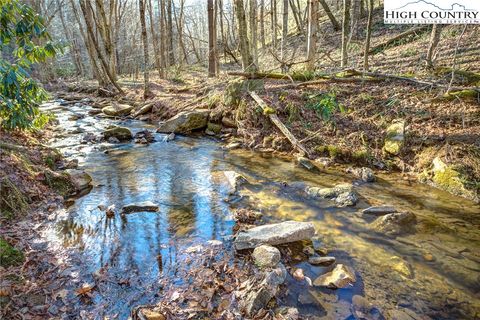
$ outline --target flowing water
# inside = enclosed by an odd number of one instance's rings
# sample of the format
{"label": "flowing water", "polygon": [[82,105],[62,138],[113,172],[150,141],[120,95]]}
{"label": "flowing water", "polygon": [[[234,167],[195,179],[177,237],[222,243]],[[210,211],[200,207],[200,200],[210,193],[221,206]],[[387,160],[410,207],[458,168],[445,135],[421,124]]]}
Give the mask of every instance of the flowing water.
{"label": "flowing water", "polygon": [[[222,240],[229,249],[231,243],[233,206],[248,206],[262,211],[267,222],[290,220],[313,221],[317,231],[315,245],[325,248],[341,263],[349,265],[356,271],[358,282],[351,288],[338,290],[320,289],[299,284],[289,276],[281,304],[298,307],[302,314],[321,319],[351,319],[350,305],[353,294],[361,294],[379,308],[388,320],[394,310],[429,316],[433,319],[474,319],[480,317],[480,206],[468,201],[427,186],[409,183],[396,174],[379,174],[377,183],[355,185],[362,200],[353,208],[338,208],[328,200],[308,199],[295,185],[329,186],[353,180],[340,169],[324,170],[314,173],[298,167],[288,160],[243,150],[225,151],[219,142],[209,138],[179,137],[170,142],[163,142],[163,134],[155,134],[157,142],[147,145],[128,143],[112,144],[106,143],[82,144],[81,139],[89,132],[99,135],[110,124],[128,126],[133,132],[154,127],[138,121],[121,121],[88,116],[77,120],[70,118],[73,114],[85,115],[90,108],[83,105],[61,107],[55,103],[44,108],[55,113],[66,132],[59,131],[51,145],[58,146],[67,157],[79,159],[81,167],[93,177],[93,188],[89,193],[79,198],[68,208],[58,214],[55,222],[46,234],[52,245],[62,247],[70,252],[73,266],[66,271],[74,276],[73,287],[78,287],[84,282],[94,282],[101,272],[107,279],[92,295],[91,300],[79,302],[79,308],[92,311],[96,316],[125,319],[134,305],[154,303],[161,292],[159,277],[168,277],[172,283],[183,281],[176,272],[189,266],[179,253],[186,248],[213,239]],[[394,205],[398,210],[416,213],[418,222],[416,231],[409,235],[392,238],[374,232],[368,227],[373,218],[360,215],[361,208],[382,204]],[[125,204],[147,200],[160,204],[159,212],[140,212],[108,219],[98,206],[115,204],[119,208]],[[244,175],[252,183],[240,192],[242,197],[233,204],[227,200],[228,188],[218,177],[218,173],[225,170],[234,170]],[[293,265],[302,268],[312,280],[333,268],[311,266],[302,258]]]}

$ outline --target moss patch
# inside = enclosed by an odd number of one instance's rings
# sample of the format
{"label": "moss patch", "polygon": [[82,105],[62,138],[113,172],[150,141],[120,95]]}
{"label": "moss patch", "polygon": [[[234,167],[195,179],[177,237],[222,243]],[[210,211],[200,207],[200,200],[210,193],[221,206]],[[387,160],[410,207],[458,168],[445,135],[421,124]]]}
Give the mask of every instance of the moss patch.
{"label": "moss patch", "polygon": [[433,176],[432,181],[440,188],[457,195],[463,196],[469,198],[473,198],[472,192],[466,189],[464,184],[462,180],[461,174],[451,166],[449,166],[443,162],[440,158],[436,157],[433,161]]}
{"label": "moss patch", "polygon": [[64,197],[73,194],[75,190],[75,186],[74,186],[70,176],[66,173],[59,173],[51,171],[45,171],[45,178],[47,185],[53,189],[58,193]]}
{"label": "moss patch", "polygon": [[24,258],[23,253],[12,246],[6,241],[4,239],[0,238],[0,266],[6,268],[11,266],[15,266],[21,264],[24,260]]}

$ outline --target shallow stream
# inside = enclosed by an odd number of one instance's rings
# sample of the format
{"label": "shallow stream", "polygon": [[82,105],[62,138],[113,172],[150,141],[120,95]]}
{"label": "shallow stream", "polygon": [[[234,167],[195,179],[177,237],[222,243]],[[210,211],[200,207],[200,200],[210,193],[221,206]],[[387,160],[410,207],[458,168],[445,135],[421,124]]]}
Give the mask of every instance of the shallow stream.
{"label": "shallow stream", "polygon": [[[108,143],[82,144],[81,139],[89,132],[99,135],[108,125],[117,124],[128,127],[134,132],[145,129],[155,130],[153,126],[137,121],[121,121],[85,115],[91,108],[84,105],[61,106],[52,104],[45,107],[57,115],[61,126],[52,142],[69,158],[79,159],[79,165],[93,177],[93,188],[89,193],[79,198],[68,208],[58,214],[55,222],[46,234],[52,246],[63,247],[71,253],[73,267],[67,271],[76,277],[74,287],[86,282],[93,282],[100,271],[108,274],[108,282],[93,292],[91,301],[84,301],[84,307],[100,317],[125,319],[134,305],[154,303],[161,292],[158,282],[160,277],[169,277],[174,284],[178,270],[189,266],[177,252],[215,238],[230,246],[233,223],[231,210],[238,206],[248,206],[262,211],[265,221],[297,220],[314,222],[317,232],[314,245],[324,248],[341,263],[351,266],[356,272],[358,280],[353,288],[334,290],[302,286],[289,277],[281,304],[298,307],[302,314],[319,319],[352,319],[350,308],[352,295],[361,294],[379,308],[388,320],[394,310],[403,310],[406,314],[427,315],[434,319],[478,319],[480,315],[480,206],[431,187],[407,182],[396,174],[378,174],[378,181],[371,184],[354,183],[362,200],[353,208],[338,208],[328,200],[308,199],[295,185],[327,186],[354,181],[341,168],[324,170],[314,173],[298,167],[290,160],[244,150],[225,150],[215,138],[177,136],[174,141],[164,143],[162,134],[155,134],[157,142],[147,145],[128,143],[112,144]],[[418,221],[416,231],[409,235],[393,238],[372,232],[368,225],[374,217],[361,216],[360,211],[370,205],[394,205],[398,210],[416,213]],[[244,175],[252,183],[241,191],[242,198],[235,203],[226,202],[228,188],[214,177],[223,170],[234,170]],[[140,212],[108,219],[98,206],[115,204],[118,209],[129,203],[149,200],[159,204],[160,212]],[[295,262],[312,280],[333,267],[316,267],[303,260]],[[80,115],[80,120],[71,115]]]}

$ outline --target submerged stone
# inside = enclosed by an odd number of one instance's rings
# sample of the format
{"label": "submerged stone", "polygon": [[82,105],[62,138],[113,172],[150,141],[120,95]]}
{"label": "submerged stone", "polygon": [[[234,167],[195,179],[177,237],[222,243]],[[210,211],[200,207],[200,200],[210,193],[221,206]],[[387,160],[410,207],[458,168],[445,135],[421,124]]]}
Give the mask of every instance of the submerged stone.
{"label": "submerged stone", "polygon": [[211,110],[205,109],[197,109],[199,110],[188,111],[184,111],[179,113],[173,117],[162,123],[160,123],[158,129],[157,127],[157,132],[164,133],[183,133],[181,134],[189,133],[194,130],[205,128],[207,125],[208,118]]}
{"label": "submerged stone", "polygon": [[159,206],[158,205],[154,203],[149,201],[145,201],[145,202],[132,203],[124,206],[122,208],[122,213],[126,214],[136,212],[155,212],[159,210]]}
{"label": "submerged stone", "polygon": [[382,314],[380,310],[372,304],[365,298],[359,295],[354,295],[352,299],[352,305],[351,310],[355,320],[385,320],[385,318]]}
{"label": "submerged stone", "polygon": [[368,208],[367,208],[362,211],[363,214],[379,215],[383,215],[397,212],[396,208],[392,206],[373,206]]}
{"label": "submerged stone", "polygon": [[309,239],[314,236],[315,232],[313,224],[308,222],[285,221],[281,223],[271,224],[255,227],[242,232],[239,232],[234,242],[235,247],[237,250],[241,250],[254,248],[262,244],[276,245]]}
{"label": "submerged stone", "polygon": [[411,233],[414,231],[414,227],[416,223],[416,218],[415,214],[408,212],[398,212],[394,213],[390,213],[378,218],[374,221],[370,225],[373,230],[377,232],[382,233],[393,236],[399,235],[405,233]]}
{"label": "submerged stone", "polygon": [[332,264],[336,261],[335,257],[330,257],[326,256],[328,257],[310,257],[308,261],[310,264],[315,265],[327,266]]}
{"label": "submerged stone", "polygon": [[351,173],[357,178],[364,182],[374,182],[376,179],[375,175],[372,169],[366,167],[363,167],[359,168],[348,168],[346,171],[349,173]]}
{"label": "submerged stone", "polygon": [[348,287],[352,285],[356,282],[356,276],[351,268],[342,264],[338,264],[332,271],[327,273],[320,276],[314,280],[314,286],[326,287],[334,289]]}
{"label": "submerged stone", "polygon": [[243,175],[242,175],[234,171],[224,171],[223,173],[227,179],[228,183],[230,187],[229,193],[232,194],[238,191],[239,187],[249,182],[248,181]]}

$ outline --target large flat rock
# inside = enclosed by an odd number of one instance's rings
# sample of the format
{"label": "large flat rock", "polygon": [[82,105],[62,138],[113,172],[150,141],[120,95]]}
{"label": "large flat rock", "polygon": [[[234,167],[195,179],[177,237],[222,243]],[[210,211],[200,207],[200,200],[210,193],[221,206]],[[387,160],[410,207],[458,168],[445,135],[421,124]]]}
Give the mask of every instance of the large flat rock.
{"label": "large flat rock", "polygon": [[160,123],[157,132],[164,133],[188,133],[194,130],[201,129],[207,126],[208,119],[210,110],[206,109],[199,109],[195,110],[189,111],[184,111],[179,113],[175,116],[162,123]]}
{"label": "large flat rock", "polygon": [[313,224],[308,222],[285,221],[281,223],[271,224],[252,228],[246,231],[239,232],[235,240],[234,245],[237,250],[250,249],[258,246],[264,244],[276,245],[309,239],[314,236],[315,232]]}

